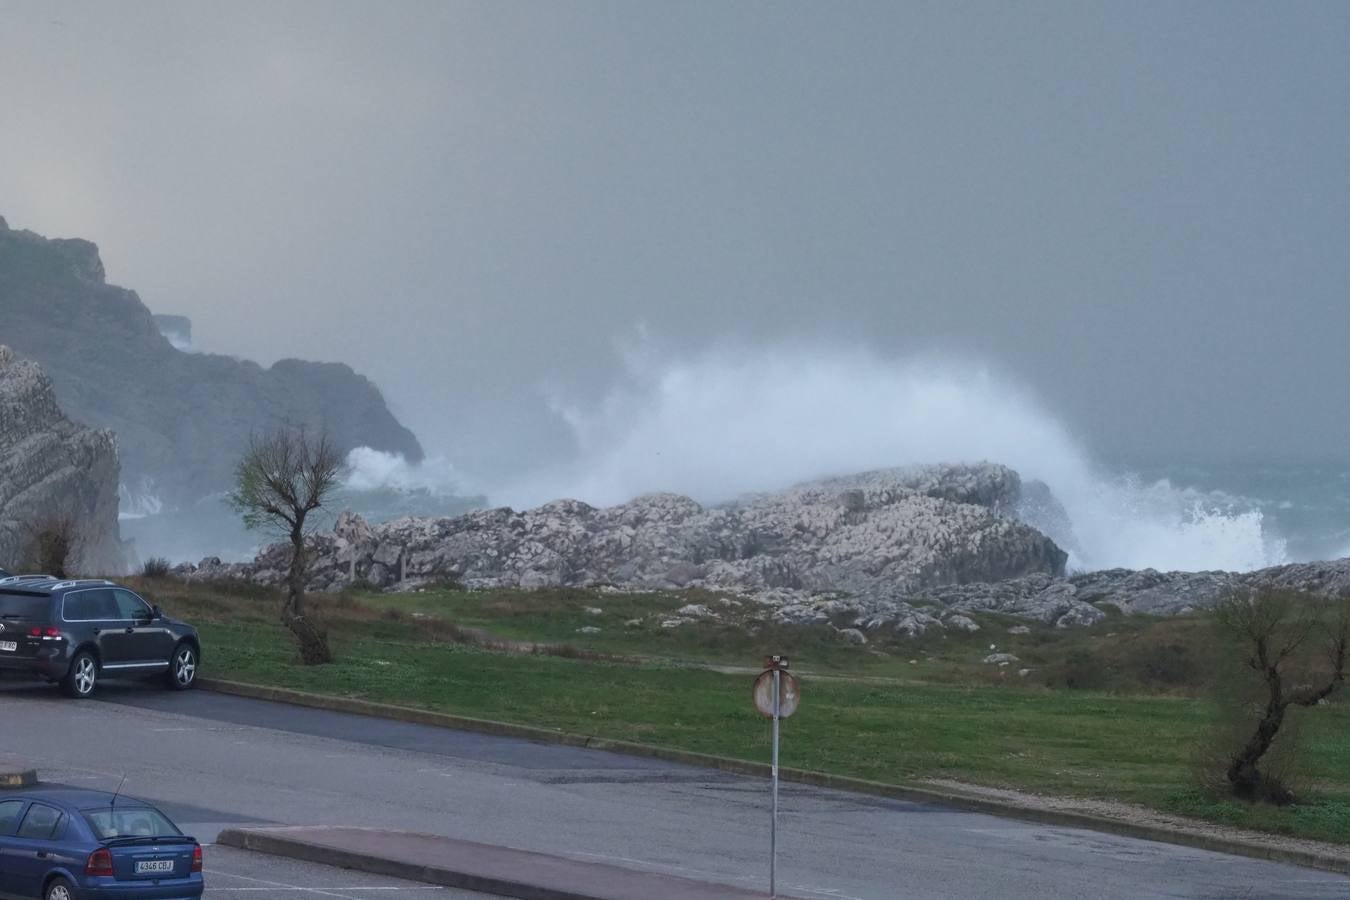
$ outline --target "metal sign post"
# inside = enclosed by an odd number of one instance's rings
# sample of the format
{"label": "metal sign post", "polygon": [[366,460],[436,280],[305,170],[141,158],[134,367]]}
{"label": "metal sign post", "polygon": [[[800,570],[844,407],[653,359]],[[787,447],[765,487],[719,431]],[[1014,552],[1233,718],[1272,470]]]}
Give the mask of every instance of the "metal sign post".
{"label": "metal sign post", "polygon": [[764,658],[765,669],[756,680],[753,691],[753,695],[756,707],[760,713],[772,718],[772,752],[771,775],[772,808],[770,862],[770,897],[776,898],[776,875],[780,730],[780,720],[791,716],[796,710],[800,695],[799,686],[796,679],[786,671],[789,663],[786,656],[775,655]]}
{"label": "metal sign post", "polygon": [[772,795],[771,855],[770,864],[770,897],[776,899],[776,876],[779,764],[779,727],[781,707],[781,669],[774,668],[773,674],[772,759],[771,767]]}

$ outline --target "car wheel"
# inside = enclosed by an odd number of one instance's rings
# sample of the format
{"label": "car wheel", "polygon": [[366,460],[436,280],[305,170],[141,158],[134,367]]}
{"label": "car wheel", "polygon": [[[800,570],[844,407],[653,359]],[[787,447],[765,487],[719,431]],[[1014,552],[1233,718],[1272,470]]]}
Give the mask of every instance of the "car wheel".
{"label": "car wheel", "polygon": [[179,644],[175,649],[170,664],[170,668],[167,674],[167,684],[170,689],[182,691],[194,687],[198,664],[197,650],[190,644],[185,642]]}
{"label": "car wheel", "polygon": [[61,683],[63,690],[68,696],[76,698],[85,698],[91,696],[95,689],[98,677],[98,663],[94,656],[86,651],[81,651],[75,657],[66,676]]}
{"label": "car wheel", "polygon": [[73,887],[70,882],[63,878],[58,877],[48,885],[44,894],[44,900],[76,900],[76,895]]}

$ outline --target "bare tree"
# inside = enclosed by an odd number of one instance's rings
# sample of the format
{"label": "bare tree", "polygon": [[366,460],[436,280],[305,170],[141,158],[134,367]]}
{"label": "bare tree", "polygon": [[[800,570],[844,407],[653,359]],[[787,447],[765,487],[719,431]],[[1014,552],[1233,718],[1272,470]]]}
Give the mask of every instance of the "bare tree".
{"label": "bare tree", "polygon": [[320,508],[336,484],[342,460],[325,432],[313,437],[302,427],[285,426],[265,435],[252,437],[247,451],[236,468],[235,487],[229,498],[231,504],[241,515],[247,527],[272,533],[290,540],[292,556],[287,578],[287,593],[281,619],[296,637],[304,664],[319,664],[332,661],[326,634],[306,616],[305,593],[308,560],[306,546],[309,514]]}
{"label": "bare tree", "polygon": [[1267,589],[1235,594],[1222,603],[1217,611],[1220,624],[1243,645],[1246,668],[1258,675],[1263,696],[1253,704],[1259,717],[1250,735],[1226,760],[1226,781],[1237,797],[1286,804],[1294,801],[1293,793],[1282,780],[1264,769],[1263,761],[1286,722],[1289,707],[1312,707],[1327,699],[1342,686],[1346,678],[1347,646],[1350,641],[1350,599],[1328,600],[1286,590]]}

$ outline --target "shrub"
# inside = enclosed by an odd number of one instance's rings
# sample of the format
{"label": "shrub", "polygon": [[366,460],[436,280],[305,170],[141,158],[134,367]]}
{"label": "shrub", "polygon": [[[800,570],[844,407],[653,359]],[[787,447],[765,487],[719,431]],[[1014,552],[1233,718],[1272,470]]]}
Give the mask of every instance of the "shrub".
{"label": "shrub", "polygon": [[171,564],[165,557],[151,557],[143,563],[141,571],[142,576],[148,578],[162,578],[167,576],[171,570]]}

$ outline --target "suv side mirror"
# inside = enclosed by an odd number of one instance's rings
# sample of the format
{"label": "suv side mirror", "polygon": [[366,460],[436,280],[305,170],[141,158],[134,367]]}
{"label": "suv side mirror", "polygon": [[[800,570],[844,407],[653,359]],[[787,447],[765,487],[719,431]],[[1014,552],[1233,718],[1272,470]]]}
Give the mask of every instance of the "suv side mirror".
{"label": "suv side mirror", "polygon": [[164,617],[163,611],[161,609],[157,604],[151,607],[153,619],[159,619]]}

